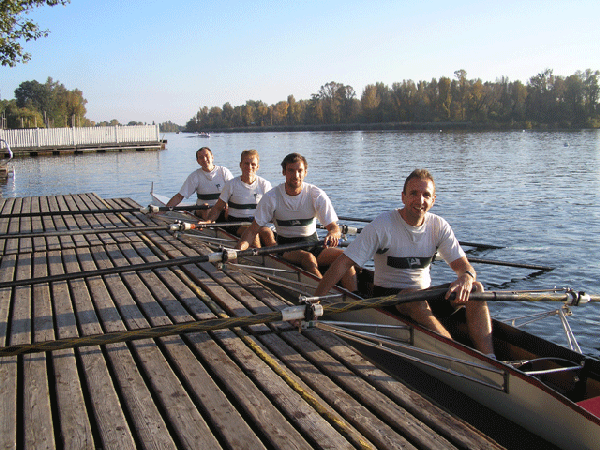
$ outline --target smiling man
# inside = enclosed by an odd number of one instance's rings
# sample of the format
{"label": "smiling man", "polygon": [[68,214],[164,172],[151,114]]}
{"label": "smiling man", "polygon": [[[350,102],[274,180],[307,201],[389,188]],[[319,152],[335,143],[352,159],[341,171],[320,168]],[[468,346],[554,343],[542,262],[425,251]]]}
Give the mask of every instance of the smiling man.
{"label": "smiling man", "polygon": [[435,203],[436,193],[434,178],[427,170],[417,169],[407,177],[402,193],[403,208],[383,213],[366,226],[325,274],[316,291],[317,296],[325,295],[348,268],[357,265],[362,266],[372,258],[375,264],[374,296],[392,295],[404,291],[411,291],[428,288],[431,284],[430,266],[437,251],[458,277],[451,283],[446,296],[447,300],[453,292],[457,295],[455,301],[437,302],[432,305],[425,301],[402,304],[397,306],[398,311],[426,327],[451,339],[450,334],[436,316],[449,316],[460,306],[466,306],[466,318],[469,334],[475,348],[490,356],[494,354],[491,335],[491,320],[486,302],[468,302],[469,294],[473,288],[483,291],[483,286],[476,281],[476,273],[466,257],[447,221],[429,211]]}
{"label": "smiling man", "polygon": [[[223,210],[228,207],[229,211],[227,222],[253,221],[257,205],[260,200],[271,188],[271,183],[257,174],[259,167],[259,155],[257,150],[242,150],[240,166],[242,174],[226,182],[217,202],[211,209],[208,215],[207,222],[215,222],[220,216]],[[260,228],[252,243],[252,247],[257,247],[275,245],[275,240],[272,230],[268,225]],[[235,231],[238,236],[242,236],[248,226],[240,226]]]}
{"label": "smiling man", "polygon": [[[166,205],[168,207],[172,207],[176,206],[184,199],[196,193],[197,197],[196,204],[211,207],[215,205],[226,182],[234,177],[231,173],[225,166],[218,166],[214,164],[214,158],[211,150],[207,147],[203,147],[196,151],[196,161],[201,167],[190,174],[185,181],[179,192],[172,197]],[[209,213],[209,209],[196,211],[196,215],[206,220]],[[224,221],[225,218],[223,214],[219,221]]]}
{"label": "smiling man", "polygon": [[[277,244],[283,244],[310,241],[318,242],[316,227],[316,219],[328,230],[324,246],[316,246],[309,251],[303,250],[296,250],[283,253],[282,257],[321,278],[320,266],[329,266],[343,251],[337,247],[342,232],[337,224],[338,218],[326,193],[316,186],[304,182],[308,164],[305,158],[296,152],[286,155],[282,163],[282,173],[285,178],[285,182],[275,187],[261,198],[257,206],[254,221],[239,241],[237,248],[243,250],[247,248],[261,228],[271,222],[276,226]],[[356,274],[353,267],[349,267],[340,277],[343,286],[352,291],[357,290]]]}

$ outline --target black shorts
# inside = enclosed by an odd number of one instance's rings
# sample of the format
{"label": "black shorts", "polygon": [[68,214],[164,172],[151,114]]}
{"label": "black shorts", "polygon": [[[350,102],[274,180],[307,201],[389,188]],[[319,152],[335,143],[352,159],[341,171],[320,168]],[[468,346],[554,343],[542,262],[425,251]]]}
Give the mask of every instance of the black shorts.
{"label": "black shorts", "polygon": [[[313,241],[317,244],[319,240],[316,231],[313,235],[302,237],[285,237],[278,235],[276,239],[278,245],[302,242],[309,242]],[[306,249],[305,250],[310,252],[317,258],[324,249],[323,245],[315,245],[317,246]]]}
{"label": "black shorts", "polygon": [[[227,218],[226,222],[245,222],[252,223],[254,219],[254,217],[246,218],[232,217],[234,216],[229,215]],[[226,228],[229,229],[227,230],[235,234],[239,234],[239,231],[241,227],[236,227],[235,229],[230,228]]]}

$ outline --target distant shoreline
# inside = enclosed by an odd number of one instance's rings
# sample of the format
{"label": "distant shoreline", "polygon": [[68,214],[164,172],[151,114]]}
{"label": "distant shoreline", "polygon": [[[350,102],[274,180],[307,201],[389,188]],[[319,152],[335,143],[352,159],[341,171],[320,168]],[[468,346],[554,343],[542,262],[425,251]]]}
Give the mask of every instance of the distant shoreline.
{"label": "distant shoreline", "polygon": [[[470,122],[390,122],[386,123],[364,123],[342,124],[299,125],[279,126],[261,126],[222,128],[215,128],[198,131],[228,133],[259,132],[277,132],[346,131],[452,131],[456,130],[465,131],[511,131],[520,130],[543,131],[576,131],[586,129],[598,129],[596,128],[577,128],[555,127],[544,124],[536,124],[535,126],[530,123],[496,124],[481,124]],[[196,131],[189,131],[195,134]]]}

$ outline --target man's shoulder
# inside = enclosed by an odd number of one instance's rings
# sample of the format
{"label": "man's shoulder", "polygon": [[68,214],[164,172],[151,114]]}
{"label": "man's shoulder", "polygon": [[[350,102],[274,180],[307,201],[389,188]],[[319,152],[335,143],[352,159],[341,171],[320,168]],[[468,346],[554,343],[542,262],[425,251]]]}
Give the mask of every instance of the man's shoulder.
{"label": "man's shoulder", "polygon": [[449,226],[448,222],[442,217],[438,215],[433,213],[427,212],[425,216],[425,222],[428,224],[439,226]]}

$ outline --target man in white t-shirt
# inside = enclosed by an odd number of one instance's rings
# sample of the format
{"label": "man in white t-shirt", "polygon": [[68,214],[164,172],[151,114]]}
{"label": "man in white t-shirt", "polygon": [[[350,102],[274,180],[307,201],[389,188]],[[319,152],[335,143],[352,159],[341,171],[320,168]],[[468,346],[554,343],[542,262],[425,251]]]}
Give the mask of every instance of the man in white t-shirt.
{"label": "man in white t-shirt", "polygon": [[[216,203],[211,209],[207,218],[207,222],[215,222],[225,208],[229,208],[227,222],[253,221],[257,205],[260,200],[271,188],[271,183],[256,174],[259,167],[259,156],[257,150],[244,150],[241,154],[240,168],[243,174],[226,182]],[[276,244],[273,232],[268,225],[260,228],[251,246],[258,248],[262,245],[268,246]],[[236,228],[236,235],[241,236],[248,227],[244,226]]]}
{"label": "man in white t-shirt", "polygon": [[[342,232],[337,224],[338,219],[330,200],[324,191],[315,186],[304,181],[307,171],[307,160],[299,153],[290,153],[283,159],[282,166],[285,182],[273,188],[263,196],[257,206],[254,222],[242,236],[236,248],[243,250],[249,247],[260,228],[272,223],[276,226],[277,244],[282,244],[306,241],[318,241],[316,230],[316,220],[326,227],[328,233],[325,239],[325,246],[315,247],[309,251],[305,250],[296,250],[283,253],[282,257],[321,278],[322,276],[318,266],[329,266],[343,251],[337,247]],[[350,267],[340,278],[343,287],[354,292],[357,288],[355,267]]]}
{"label": "man in white t-shirt", "polygon": [[[326,295],[331,288],[350,267],[363,265],[373,257],[375,265],[374,296],[392,295],[402,291],[411,291],[428,288],[431,284],[430,265],[437,251],[456,274],[458,278],[450,284],[446,297],[456,293],[456,299],[451,302],[442,302],[453,307],[466,306],[466,319],[470,338],[477,349],[490,356],[494,355],[491,333],[491,320],[487,304],[479,301],[468,302],[469,294],[473,288],[483,291],[483,286],[476,281],[476,273],[454,235],[450,226],[443,218],[428,212],[435,203],[435,183],[430,173],[422,168],[412,172],[406,180],[402,194],[403,208],[383,213],[365,227],[325,274],[316,291],[315,296]],[[430,329],[450,338],[450,334],[435,315],[429,302],[421,301],[397,305],[398,311]]]}
{"label": "man in white t-shirt", "polygon": [[[195,213],[205,221],[209,212],[208,207],[212,207],[217,201],[226,181],[230,180],[234,177],[226,167],[213,165],[214,160],[212,152],[208,147],[202,147],[196,153],[196,161],[201,167],[188,176],[179,192],[169,200],[166,206],[171,207],[177,206],[184,198],[188,198],[195,193],[197,197],[196,204],[206,206],[207,210],[199,210]],[[221,220],[225,220],[224,214]]]}

